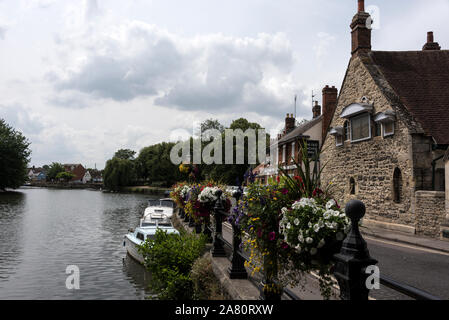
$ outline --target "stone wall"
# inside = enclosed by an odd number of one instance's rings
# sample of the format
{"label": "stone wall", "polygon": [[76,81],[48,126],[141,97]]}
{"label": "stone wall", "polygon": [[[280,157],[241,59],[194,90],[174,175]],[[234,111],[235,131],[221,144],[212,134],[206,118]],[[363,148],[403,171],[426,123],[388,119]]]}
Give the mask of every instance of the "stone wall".
{"label": "stone wall", "polygon": [[445,192],[433,191],[417,191],[415,194],[415,199],[416,221],[415,226],[416,230],[416,234],[439,238],[440,236],[440,227],[444,222],[446,213],[445,210]]}
{"label": "stone wall", "polygon": [[445,195],[446,213],[446,223],[449,223],[449,149],[447,150],[445,161]]}
{"label": "stone wall", "polygon": [[[411,225],[413,226],[415,218],[412,212],[414,189],[412,149],[412,137],[409,132],[407,123],[409,115],[402,108],[392,106],[375,82],[369,71],[358,57],[354,57],[351,61],[340,95],[336,111],[331,123],[331,127],[343,126],[345,120],[339,117],[343,109],[351,103],[359,102],[364,95],[374,104],[374,114],[392,109],[396,112],[395,135],[388,137],[374,137],[369,140],[356,143],[345,142],[343,146],[337,147],[335,143],[335,138],[329,135],[325,139],[322,156],[322,164],[326,164],[322,177],[323,187],[328,186],[338,200],[343,203],[353,198],[363,201],[367,208],[367,219]],[[402,178],[401,199],[400,203],[394,203],[393,198],[393,175],[396,168],[400,169]],[[350,178],[355,179],[356,187],[355,195],[350,194]]]}

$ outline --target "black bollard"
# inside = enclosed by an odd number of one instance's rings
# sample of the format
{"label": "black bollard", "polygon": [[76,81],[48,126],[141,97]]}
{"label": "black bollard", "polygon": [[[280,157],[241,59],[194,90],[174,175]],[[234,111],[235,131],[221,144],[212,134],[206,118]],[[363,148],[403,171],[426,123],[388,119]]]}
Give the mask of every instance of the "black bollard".
{"label": "black bollard", "polygon": [[[247,279],[248,275],[245,266],[244,267],[245,260],[240,253],[240,246],[242,242],[241,237],[241,231],[238,225],[234,222],[232,223],[233,233],[233,250],[231,260],[231,266],[228,271],[229,271],[229,275],[231,279]],[[238,205],[239,200],[241,196],[241,193],[237,191],[232,195],[236,200],[236,205]]]}
{"label": "black bollard", "polygon": [[219,190],[215,193],[218,199],[215,203],[213,210],[215,221],[215,228],[213,245],[212,254],[213,257],[226,257],[226,252],[225,252],[222,240],[218,237],[222,236],[222,222],[224,215],[224,208],[221,199],[222,190]]}
{"label": "black bollard", "polygon": [[365,214],[366,208],[362,201],[352,200],[346,206],[345,210],[346,214],[351,220],[351,229],[343,243],[340,253],[333,255],[336,262],[334,274],[338,281],[340,289],[340,298],[343,300],[353,300],[357,301],[368,300],[369,290],[366,285],[366,280],[369,275],[364,272],[368,266],[377,264],[377,260],[371,258],[365,241],[359,231],[359,221]]}

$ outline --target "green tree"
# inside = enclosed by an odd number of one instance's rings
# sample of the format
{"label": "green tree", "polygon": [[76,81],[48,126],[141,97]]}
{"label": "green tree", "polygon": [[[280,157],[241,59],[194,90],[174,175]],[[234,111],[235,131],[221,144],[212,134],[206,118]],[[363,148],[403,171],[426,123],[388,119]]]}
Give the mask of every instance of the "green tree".
{"label": "green tree", "polygon": [[163,142],[163,143],[158,144],[146,147],[141,150],[136,160],[136,164],[138,177],[154,185],[157,184],[165,186],[170,186],[182,179],[182,176],[178,169],[178,166],[173,164],[170,159],[170,151],[175,144]]}
{"label": "green tree", "polygon": [[132,150],[128,149],[119,149],[114,155],[115,158],[118,158],[126,160],[134,160],[134,159],[136,152]]}
{"label": "green tree", "polygon": [[133,160],[118,158],[119,157],[114,157],[106,162],[106,166],[104,170],[104,183],[105,187],[111,190],[118,190],[122,187],[131,185],[136,179],[136,174],[135,165]]}
{"label": "green tree", "polygon": [[[234,164],[225,164],[225,136],[223,132],[222,136],[223,146],[222,152],[223,156],[223,164],[202,165],[201,171],[204,179],[212,179],[223,183],[233,185],[243,183],[245,173],[252,167],[256,166],[257,164],[253,165],[249,164],[248,155],[248,142],[245,137],[244,150],[244,164],[236,164],[236,150],[237,148],[235,138],[233,142]],[[249,129],[263,129],[258,123],[249,122],[246,118],[240,118],[235,120],[230,124],[229,129],[235,130],[240,129],[244,132]],[[267,149],[269,146],[269,135],[266,136],[267,142]],[[258,141],[258,135],[256,135],[256,145]],[[208,142],[202,145],[204,146]]]}
{"label": "green tree", "polygon": [[0,190],[4,190],[7,188],[11,188],[16,189],[25,183],[27,179],[27,167],[30,160],[31,151],[29,150],[30,142],[21,134],[23,133],[17,131],[10,126],[2,119],[0,119]]}
{"label": "green tree", "polygon": [[203,133],[208,130],[213,129],[215,129],[221,132],[222,134],[224,131],[224,127],[218,120],[214,119],[208,119],[201,123],[200,128],[202,133]]}
{"label": "green tree", "polygon": [[63,181],[68,182],[73,179],[76,175],[70,172],[67,172],[63,171],[65,172],[60,172],[56,175],[56,179],[59,180],[65,180]]}
{"label": "green tree", "polygon": [[49,167],[48,171],[47,172],[47,181],[51,181],[55,180],[58,174],[62,172],[65,172],[65,169],[63,165],[59,163],[55,162],[53,162]]}

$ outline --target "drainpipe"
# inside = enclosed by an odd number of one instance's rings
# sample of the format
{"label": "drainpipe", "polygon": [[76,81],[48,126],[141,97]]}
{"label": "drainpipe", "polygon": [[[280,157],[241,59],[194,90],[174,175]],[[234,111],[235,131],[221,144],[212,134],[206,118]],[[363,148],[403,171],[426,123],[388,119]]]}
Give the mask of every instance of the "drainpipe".
{"label": "drainpipe", "polygon": [[436,162],[441,159],[444,158],[444,155],[441,156],[437,158],[432,161],[432,190],[435,191],[435,183],[436,167],[435,169],[436,165]]}

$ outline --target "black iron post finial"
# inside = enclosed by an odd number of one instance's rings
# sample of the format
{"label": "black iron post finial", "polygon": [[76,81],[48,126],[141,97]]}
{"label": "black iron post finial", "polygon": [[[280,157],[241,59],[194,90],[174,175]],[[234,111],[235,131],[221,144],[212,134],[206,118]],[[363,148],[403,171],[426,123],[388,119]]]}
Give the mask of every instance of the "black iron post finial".
{"label": "black iron post finial", "polygon": [[340,298],[343,300],[368,300],[369,289],[366,284],[366,280],[369,275],[364,272],[368,266],[377,264],[377,260],[371,258],[365,241],[359,231],[359,221],[364,217],[366,210],[364,203],[358,200],[352,200],[346,204],[345,210],[347,217],[351,219],[351,229],[343,243],[340,253],[333,256],[336,261],[336,266],[334,274],[338,281],[340,288]]}
{"label": "black iron post finial", "polygon": [[220,238],[222,235],[222,222],[224,214],[223,215],[224,209],[223,204],[221,199],[222,191],[218,189],[215,194],[217,198],[215,202],[213,210],[215,221],[215,227],[212,254],[213,257],[225,257],[226,255],[223,244],[222,240]]}

